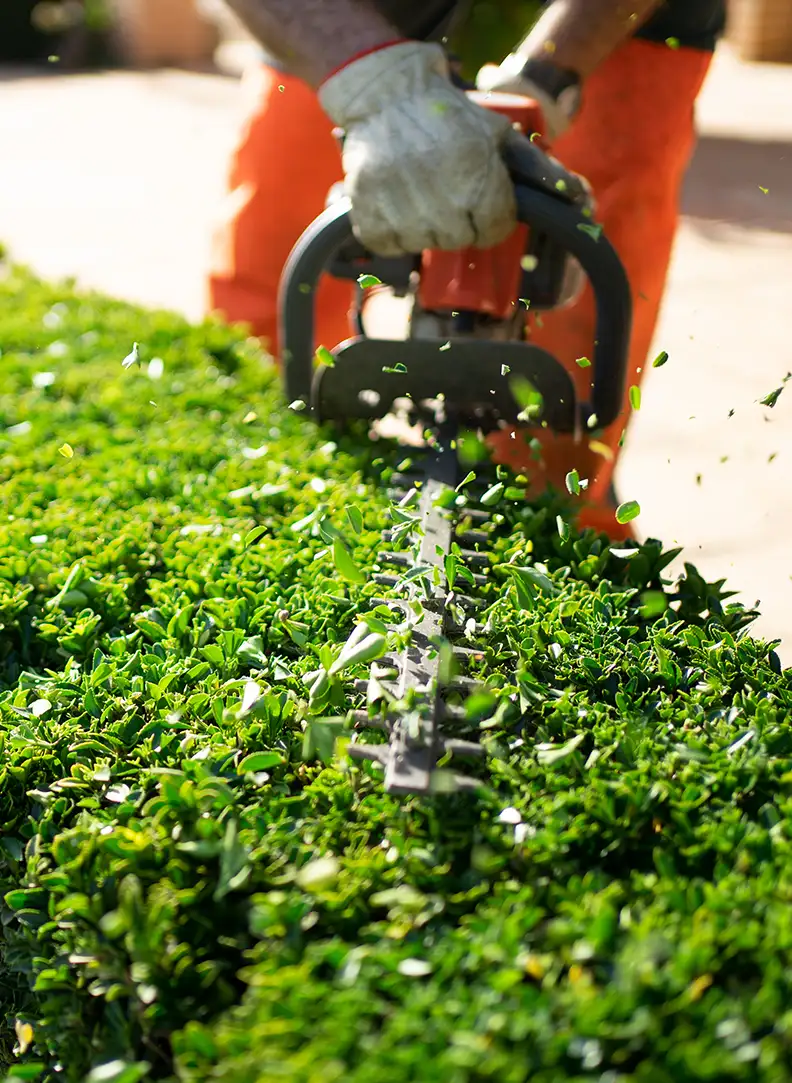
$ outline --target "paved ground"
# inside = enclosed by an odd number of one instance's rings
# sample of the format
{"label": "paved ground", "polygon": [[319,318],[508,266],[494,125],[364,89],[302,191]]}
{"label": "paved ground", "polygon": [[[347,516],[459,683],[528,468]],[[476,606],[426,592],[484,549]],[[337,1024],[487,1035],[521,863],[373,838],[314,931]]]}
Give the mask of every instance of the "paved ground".
{"label": "paved ground", "polygon": [[[792,101],[792,68],[738,64],[725,50],[719,56],[699,106],[701,141],[686,184],[682,224],[656,347],[670,352],[669,364],[650,373],[620,477],[621,495],[642,502],[641,530],[685,546],[687,554],[710,577],[727,577],[749,603],[760,598],[764,616],[759,629],[767,637],[782,637],[784,661],[792,665],[792,384],[772,411],[756,401],[779,384],[792,365],[790,288],[792,267],[792,114],[779,103]],[[82,282],[130,299],[200,315],[209,223],[222,188],[226,154],[233,138],[239,99],[238,84],[232,77],[166,71],[161,73],[28,77],[0,73],[0,144],[4,148],[0,181],[0,235],[15,256],[47,276],[76,275]]]}

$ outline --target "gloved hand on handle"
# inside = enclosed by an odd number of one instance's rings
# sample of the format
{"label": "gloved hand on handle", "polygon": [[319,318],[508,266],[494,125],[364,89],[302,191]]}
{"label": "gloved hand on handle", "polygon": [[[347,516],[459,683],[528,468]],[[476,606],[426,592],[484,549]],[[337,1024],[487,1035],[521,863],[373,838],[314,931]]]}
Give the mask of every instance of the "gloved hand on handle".
{"label": "gloved hand on handle", "polygon": [[519,161],[520,180],[573,203],[586,203],[586,185],[513,128],[507,118],[478,106],[450,82],[447,58],[439,45],[408,41],[392,44],[355,59],[330,76],[319,89],[320,102],[328,116],[344,130],[343,159],[346,195],[350,198],[352,222],[359,240],[370,250],[385,257],[431,249],[455,250],[471,245],[486,248],[502,242],[516,226],[516,205],[512,179],[504,162],[504,155]]}

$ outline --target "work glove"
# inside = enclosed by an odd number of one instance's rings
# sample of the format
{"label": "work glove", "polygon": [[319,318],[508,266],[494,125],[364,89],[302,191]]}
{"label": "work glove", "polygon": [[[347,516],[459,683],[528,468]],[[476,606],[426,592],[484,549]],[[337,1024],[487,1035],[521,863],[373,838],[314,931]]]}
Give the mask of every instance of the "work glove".
{"label": "work glove", "polygon": [[439,45],[411,41],[385,47],[354,60],[328,78],[318,91],[323,110],[344,132],[342,151],[346,194],[351,202],[351,220],[358,239],[373,253],[389,258],[430,249],[456,250],[471,245],[486,248],[502,242],[517,225],[514,185],[503,156],[518,161],[520,181],[542,189],[573,203],[584,197],[581,181],[514,129],[508,119],[475,104],[450,82],[448,63]]}
{"label": "work glove", "polygon": [[545,130],[541,134],[550,145],[567,132],[575,113],[566,108],[564,98],[557,100],[524,74],[525,58],[518,53],[512,53],[499,65],[488,64],[481,68],[476,77],[476,88],[480,91],[494,93],[509,93],[532,99],[540,106],[545,125]]}

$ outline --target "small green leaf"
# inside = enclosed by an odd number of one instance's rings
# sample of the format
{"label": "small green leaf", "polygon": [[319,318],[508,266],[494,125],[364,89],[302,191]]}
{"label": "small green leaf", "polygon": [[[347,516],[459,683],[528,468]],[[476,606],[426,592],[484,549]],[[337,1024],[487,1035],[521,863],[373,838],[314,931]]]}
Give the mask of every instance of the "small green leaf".
{"label": "small green leaf", "polygon": [[369,613],[359,614],[359,620],[365,624],[370,631],[386,636],[388,632],[388,628],[386,624],[373,614]]}
{"label": "small green leaf", "polygon": [[277,751],[271,750],[251,753],[240,762],[237,769],[238,774],[242,774],[250,772],[266,771],[285,762],[284,757]]}
{"label": "small green leaf", "polygon": [[225,833],[221,844],[220,857],[220,865],[217,883],[213,895],[214,901],[220,901],[233,892],[243,888],[250,876],[251,870],[250,857],[247,848],[240,839],[238,822],[234,819],[227,819]]}
{"label": "small green leaf", "polygon": [[72,459],[74,455],[73,449],[68,443],[64,443],[58,450],[59,450],[60,455],[67,459]]}
{"label": "small green leaf", "polygon": [[398,363],[393,366],[382,366],[382,372],[390,374],[402,374],[408,371],[406,366],[402,363]]}
{"label": "small green leaf", "polygon": [[657,368],[661,367],[666,364],[669,358],[669,354],[665,351],[661,351],[654,360],[652,364],[652,368]]}
{"label": "small green leaf", "polygon": [[636,411],[640,410],[641,404],[641,392],[640,387],[636,385],[632,385],[629,390],[629,397],[632,408]]}
{"label": "small green leaf", "polygon": [[361,289],[368,289],[382,284],[381,280],[377,277],[371,274],[362,274],[358,277],[357,282]]}
{"label": "small green leaf", "polygon": [[342,577],[353,583],[362,584],[366,582],[366,577],[356,564],[342,541],[339,537],[335,537],[333,541],[333,558],[336,569]]}
{"label": "small green leaf", "polygon": [[569,539],[570,533],[570,528],[568,523],[559,515],[556,515],[556,521],[557,529],[559,536],[564,543]]}
{"label": "small green leaf", "polygon": [[331,368],[335,366],[335,360],[331,352],[324,346],[320,345],[316,350],[315,357],[318,364]]}
{"label": "small green leaf", "polygon": [[543,743],[536,745],[537,760],[542,766],[551,767],[562,762],[570,757],[585,740],[585,734],[579,734],[564,744],[559,746],[547,743]]}
{"label": "small green leaf", "polygon": [[455,492],[459,493],[464,487],[474,481],[475,481],[477,475],[476,475],[475,471],[470,470],[465,477],[456,487]]}
{"label": "small green leaf", "polygon": [[509,374],[511,370],[509,365],[505,364],[501,364],[501,376],[505,376]]}
{"label": "small green leaf", "polygon": [[347,517],[355,534],[360,535],[363,529],[363,516],[359,509],[356,505],[347,504],[345,507]]}
{"label": "small green leaf", "polygon": [[591,225],[584,223],[578,223],[577,228],[592,238],[593,240],[598,241],[603,231],[603,226],[599,224]]}
{"label": "small green leaf", "polygon": [[589,358],[585,357],[576,358],[576,363],[579,367],[584,368],[592,367],[591,366],[592,363]]}
{"label": "small green leaf", "polygon": [[499,482],[492,486],[484,493],[480,499],[480,503],[487,507],[495,505],[503,495],[505,488],[504,484]]}
{"label": "small green leaf", "polygon": [[616,518],[617,522],[623,525],[636,519],[640,514],[641,509],[639,504],[636,500],[632,500],[620,504],[616,511]]}
{"label": "small green leaf", "polygon": [[376,632],[369,632],[366,625],[358,625],[347,641],[338,657],[328,671],[330,676],[335,676],[351,666],[375,660],[385,653],[387,642],[386,637]]}
{"label": "small green leaf", "polygon": [[324,764],[331,764],[334,758],[336,741],[343,733],[343,724],[342,720],[326,719],[319,719],[308,722],[304,736],[302,752],[302,758],[307,761],[317,758]]}
{"label": "small green leaf", "polygon": [[776,404],[784,388],[785,387],[781,386],[772,391],[760,400],[760,404],[773,408]]}
{"label": "small green leaf", "polygon": [[269,532],[267,526],[256,526],[246,534],[244,541],[245,548],[249,548],[251,546],[256,544],[264,538]]}
{"label": "small green leaf", "polygon": [[573,495],[580,495],[581,487],[579,474],[577,470],[573,469],[567,473],[565,480],[565,484],[568,492]]}
{"label": "small green leaf", "polygon": [[445,555],[444,560],[444,568],[449,589],[453,590],[456,579],[456,575],[459,561],[456,554],[450,553]]}

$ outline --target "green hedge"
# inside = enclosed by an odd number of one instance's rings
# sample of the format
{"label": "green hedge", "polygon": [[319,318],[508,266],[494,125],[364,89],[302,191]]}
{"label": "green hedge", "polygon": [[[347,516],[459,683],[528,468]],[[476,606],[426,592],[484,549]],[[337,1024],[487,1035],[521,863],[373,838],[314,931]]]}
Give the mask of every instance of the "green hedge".
{"label": "green hedge", "polygon": [[[339,533],[368,577],[389,508],[384,483],[398,457],[391,448],[318,431],[280,403],[278,386],[253,345],[214,325],[199,327],[9,270],[0,281],[2,521],[0,525],[0,1006],[0,1059],[14,1079],[99,1083],[316,1081],[458,1083],[788,1080],[792,1071],[792,982],[790,681],[770,647],[744,634],[749,615],[691,569],[673,586],[661,579],[670,557],[653,541],[628,558],[591,534],[562,541],[555,524],[561,501],[505,504],[488,617],[488,643],[476,671],[489,690],[470,703],[468,728],[488,744],[480,794],[400,801],[383,796],[378,770],[331,758],[320,719],[345,709],[349,684],[339,684],[311,706],[303,677],[339,648],[381,588],[348,582],[334,565],[333,540]],[[305,755],[305,729],[328,763]],[[137,339],[141,364],[121,367]]]}

